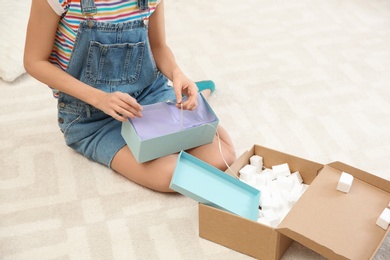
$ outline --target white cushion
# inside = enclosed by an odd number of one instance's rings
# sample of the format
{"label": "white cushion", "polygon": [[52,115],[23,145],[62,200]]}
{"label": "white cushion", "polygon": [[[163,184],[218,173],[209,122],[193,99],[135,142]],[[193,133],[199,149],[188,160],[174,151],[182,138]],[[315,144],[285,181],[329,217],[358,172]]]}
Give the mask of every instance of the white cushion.
{"label": "white cushion", "polygon": [[27,24],[29,17],[31,0],[22,0],[20,1],[2,1],[0,12],[1,21],[0,22],[0,31],[2,35],[2,38],[0,42],[0,78],[5,81],[11,82],[20,76],[25,73],[23,62],[23,58],[25,39]]}

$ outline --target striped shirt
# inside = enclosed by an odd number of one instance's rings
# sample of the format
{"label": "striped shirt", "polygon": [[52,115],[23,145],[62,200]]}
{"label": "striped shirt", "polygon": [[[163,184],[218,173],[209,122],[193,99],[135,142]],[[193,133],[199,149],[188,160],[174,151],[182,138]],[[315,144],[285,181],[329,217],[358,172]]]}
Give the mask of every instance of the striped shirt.
{"label": "striped shirt", "polygon": [[[64,70],[67,68],[76,37],[79,25],[85,18],[82,14],[80,4],[80,0],[47,0],[51,7],[58,15],[62,16],[57,29],[53,49],[49,61]],[[114,23],[128,22],[133,20],[142,19],[142,16],[138,9],[137,0],[95,0],[95,4],[97,9],[97,14],[93,16],[96,21]],[[150,9],[149,16],[154,11],[157,5],[160,0],[149,0],[149,5]]]}

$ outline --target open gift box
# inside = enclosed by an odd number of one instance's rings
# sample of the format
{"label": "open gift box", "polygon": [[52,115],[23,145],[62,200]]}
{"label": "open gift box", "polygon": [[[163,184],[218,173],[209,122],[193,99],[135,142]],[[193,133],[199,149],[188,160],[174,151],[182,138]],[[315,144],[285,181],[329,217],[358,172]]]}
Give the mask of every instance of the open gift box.
{"label": "open gift box", "polygon": [[121,133],[128,146],[139,163],[148,161],[170,154],[175,153],[212,142],[215,135],[219,120],[203,95],[199,93],[197,98],[198,106],[195,110],[191,111],[178,109],[172,102],[161,102],[143,106],[142,118],[129,119],[122,123]]}
{"label": "open gift box", "polygon": [[[237,251],[259,259],[280,259],[294,240],[329,259],[371,259],[390,230],[385,230],[376,225],[377,219],[390,202],[390,181],[383,179],[340,162],[336,162],[324,165],[257,145],[254,145],[250,150],[241,155],[231,167],[232,173],[228,170],[225,174],[238,175],[239,170],[247,164],[252,155],[261,155],[265,168],[270,168],[274,165],[287,163],[292,172],[299,171],[305,184],[309,185],[307,189],[278,226],[274,228],[260,223],[245,216],[197,199],[196,194],[186,194],[188,188],[179,183],[177,190],[183,194],[199,201],[199,236]],[[346,194],[336,189],[340,176],[342,172],[347,172],[355,177],[350,191]],[[191,183],[193,178],[186,174],[186,182]],[[190,169],[182,169],[179,174],[182,175]],[[198,190],[202,190],[202,184],[198,183]],[[207,185],[208,190],[213,190],[212,186]],[[234,203],[241,204],[236,199]],[[202,168],[207,172],[207,168]]]}

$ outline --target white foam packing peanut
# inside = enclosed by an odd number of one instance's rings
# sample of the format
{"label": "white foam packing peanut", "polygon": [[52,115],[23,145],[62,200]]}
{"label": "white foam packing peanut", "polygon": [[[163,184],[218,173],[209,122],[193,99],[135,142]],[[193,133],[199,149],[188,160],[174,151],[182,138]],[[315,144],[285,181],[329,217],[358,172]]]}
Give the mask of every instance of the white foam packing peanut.
{"label": "white foam packing peanut", "polygon": [[256,167],[256,171],[259,173],[263,172],[262,171],[263,165],[263,158],[260,156],[258,155],[254,155],[250,157],[250,165],[254,166]]}
{"label": "white foam packing peanut", "polygon": [[271,195],[270,190],[268,186],[256,186],[254,187],[261,191],[259,203],[260,208],[261,207],[263,207],[263,203],[264,201],[269,199],[272,198]]}
{"label": "white foam packing peanut", "polygon": [[293,179],[294,183],[298,184],[302,184],[303,182],[303,180],[299,172],[296,172],[292,173],[290,177]]}
{"label": "white foam packing peanut", "polygon": [[301,184],[294,187],[294,188],[289,195],[288,200],[288,205],[291,207],[295,204],[302,195],[305,192],[309,185],[305,184]]}
{"label": "white foam packing peanut", "polygon": [[273,166],[272,165],[272,169],[274,173],[277,177],[282,176],[289,176],[291,173],[289,167],[287,163],[282,164]]}
{"label": "white foam packing peanut", "polygon": [[294,186],[294,179],[292,177],[288,176],[281,176],[276,179],[276,181],[277,185],[282,189],[289,191],[291,191]]}
{"label": "white foam packing peanut", "polygon": [[263,212],[260,208],[258,211],[258,218],[264,217],[263,216]]}
{"label": "white foam packing peanut", "polygon": [[276,175],[274,173],[271,169],[265,169],[262,171],[263,172],[261,173],[266,175],[266,184],[267,184],[276,179]]}
{"label": "white foam packing peanut", "polygon": [[240,180],[247,182],[253,181],[252,180],[256,173],[256,167],[252,165],[248,164],[243,167],[243,168],[239,170],[240,176]]}
{"label": "white foam packing peanut", "polygon": [[337,186],[337,190],[341,191],[342,192],[347,193],[349,192],[353,182],[354,178],[352,175],[345,172],[342,172],[342,173],[339,179]]}
{"label": "white foam packing peanut", "polygon": [[275,227],[279,224],[281,220],[279,215],[273,210],[271,209],[267,209],[269,210],[263,210],[263,214],[267,221],[269,222],[270,226]]}
{"label": "white foam packing peanut", "polygon": [[389,208],[385,208],[377,220],[376,223],[378,226],[385,230],[387,230],[387,229],[390,224],[390,210]]}
{"label": "white foam packing peanut", "polygon": [[258,186],[265,186],[267,183],[267,175],[265,174],[256,174],[255,177],[255,185]]}
{"label": "white foam packing peanut", "polygon": [[[261,191],[259,203],[261,210],[259,210],[258,222],[265,225],[275,227],[279,224],[288,213],[291,208],[305,191],[309,185],[304,184],[301,176],[299,172],[291,173],[288,164],[283,164],[277,165],[271,169],[267,168],[258,173],[258,171],[254,172],[252,163],[243,167],[240,171],[240,180],[243,181]],[[251,159],[256,161],[256,156]]]}
{"label": "white foam packing peanut", "polygon": [[259,217],[257,220],[257,222],[267,226],[270,226],[270,222],[263,216],[264,217]]}
{"label": "white foam packing peanut", "polygon": [[273,210],[277,211],[281,209],[283,204],[282,200],[280,198],[268,197],[267,197],[262,200],[262,206],[261,206],[263,210]]}

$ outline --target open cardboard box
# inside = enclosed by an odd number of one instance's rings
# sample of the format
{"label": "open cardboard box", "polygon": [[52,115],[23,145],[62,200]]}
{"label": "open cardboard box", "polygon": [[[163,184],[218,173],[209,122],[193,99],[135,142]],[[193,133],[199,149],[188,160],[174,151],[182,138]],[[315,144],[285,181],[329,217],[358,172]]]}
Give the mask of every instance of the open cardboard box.
{"label": "open cardboard box", "polygon": [[[230,168],[237,174],[244,165],[249,163],[249,158],[254,154],[262,156],[265,167],[270,168],[274,165],[288,163],[292,172],[299,171],[305,183],[309,185],[308,189],[296,203],[276,229],[203,204],[199,203],[199,236],[255,258],[262,259],[280,259],[294,240],[330,259],[368,259],[372,258],[390,229],[386,231],[375,224],[383,209],[390,203],[390,182],[368,173],[339,162],[324,165],[270,149],[256,145],[241,156]],[[346,194],[336,190],[337,184],[342,171],[352,174],[355,178],[350,191]]]}

